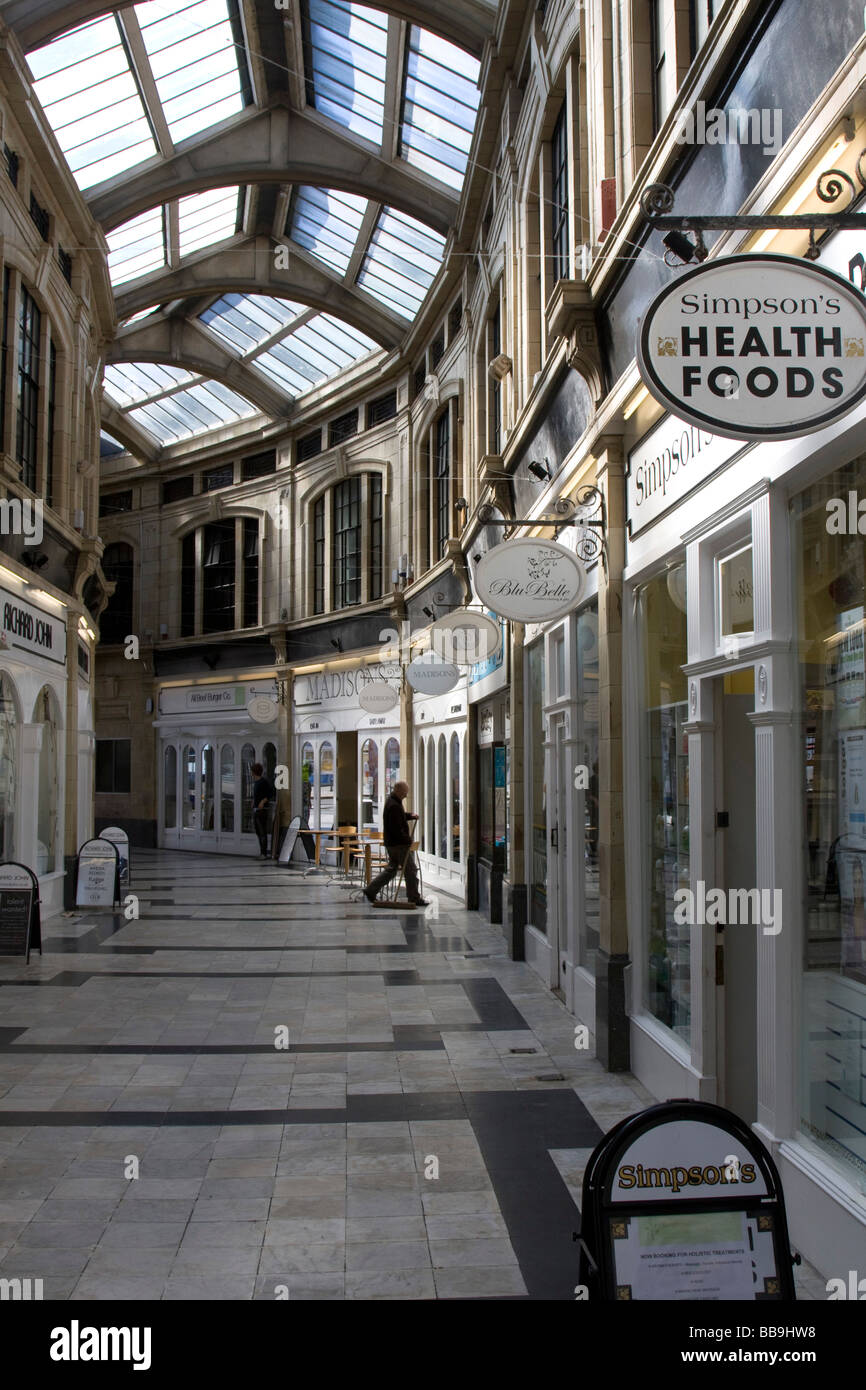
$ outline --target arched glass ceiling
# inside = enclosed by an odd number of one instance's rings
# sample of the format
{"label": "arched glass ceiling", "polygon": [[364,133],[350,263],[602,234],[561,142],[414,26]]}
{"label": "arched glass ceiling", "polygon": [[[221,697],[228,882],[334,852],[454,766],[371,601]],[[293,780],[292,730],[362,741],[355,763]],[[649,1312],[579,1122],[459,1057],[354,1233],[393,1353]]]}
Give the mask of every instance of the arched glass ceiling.
{"label": "arched glass ceiling", "polygon": [[199,316],[243,361],[254,365],[291,396],[299,395],[351,365],[370,352],[378,350],[378,345],[358,330],[328,314],[318,313],[306,306],[271,297],[228,294]]}
{"label": "arched glass ceiling", "polygon": [[178,265],[182,257],[232,237],[241,226],[246,189],[233,186],[208,190],[150,210],[123,224],[108,235],[110,276],[115,288],[139,277]]}
{"label": "arched glass ceiling", "polygon": [[221,426],[230,425],[258,414],[257,406],[221,383],[175,367],[146,363],[125,363],[106,366],[104,382],[106,395],[118,409],[161,444],[172,444]]}
{"label": "arched glass ceiling", "polygon": [[28,54],[35,91],[81,189],[87,189],[129,169],[156,154],[171,155],[175,144],[242,110],[248,98],[247,55],[235,39],[226,0],[148,0],[80,26]]}
{"label": "arched glass ceiling", "polygon": [[426,225],[390,207],[380,208],[364,199],[332,190],[302,186],[296,190],[292,203],[288,230],[290,237],[345,280],[352,280],[347,274],[350,263],[359,266],[357,285],[406,319],[414,318],[440,266],[446,240]]}
{"label": "arched glass ceiling", "polygon": [[[400,49],[401,22],[378,10],[343,0],[306,0],[303,6],[307,101],[320,112],[353,133],[381,147],[386,156],[394,153],[438,181],[458,190],[462,187],[480,96],[477,87],[480,63],[464,50],[418,26],[407,26],[402,71],[389,83],[388,63],[389,33],[393,36],[392,53]],[[398,95],[397,105],[389,104],[389,89]]]}

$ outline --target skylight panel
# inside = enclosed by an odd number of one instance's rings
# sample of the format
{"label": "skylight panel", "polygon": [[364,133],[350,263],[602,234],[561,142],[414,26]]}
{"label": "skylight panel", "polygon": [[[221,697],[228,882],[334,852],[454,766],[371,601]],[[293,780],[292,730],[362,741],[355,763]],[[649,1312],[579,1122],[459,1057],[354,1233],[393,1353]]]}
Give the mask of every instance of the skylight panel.
{"label": "skylight panel", "polygon": [[315,108],[351,131],[380,146],[383,132],[388,19],[386,15],[374,9],[338,0],[308,0],[307,83]]}
{"label": "skylight panel", "polygon": [[353,327],[326,314],[318,314],[254,361],[255,366],[263,371],[285,390],[297,395],[349,366],[370,352],[378,349],[378,344]]}
{"label": "skylight panel", "polygon": [[293,203],[291,237],[341,276],[346,272],[367,207],[367,199],[336,190],[302,186],[297,189]]}
{"label": "skylight panel", "polygon": [[114,16],[106,16],[75,29],[27,55],[36,94],[80,188],[85,189],[125,171],[158,152],[138,89],[130,68]]}
{"label": "skylight panel", "polygon": [[265,296],[250,296],[233,292],[223,297],[200,315],[201,320],[233,347],[245,355],[299,316],[306,308],[301,304]]}
{"label": "skylight panel", "polygon": [[246,399],[222,384],[212,380],[200,380],[192,386],[129,411],[129,416],[163,444],[173,443],[222,425],[231,424],[255,415],[258,409]]}
{"label": "skylight panel", "polygon": [[403,96],[400,154],[413,166],[458,190],[462,187],[480,96],[477,86],[480,64],[462,49],[417,26],[411,26],[408,45]]}
{"label": "skylight panel", "polygon": [[241,111],[244,106],[240,69],[244,56],[237,48],[225,0],[149,0],[134,7],[170,133],[175,142],[182,141]]}
{"label": "skylight panel", "polygon": [[181,257],[235,235],[237,228],[240,189],[236,186],[213,189],[179,199],[179,248]]}
{"label": "skylight panel", "polygon": [[112,285],[116,286],[164,267],[166,262],[165,226],[163,208],[157,207],[137,216],[108,234],[109,257],[108,262]]}
{"label": "skylight panel", "polygon": [[358,281],[359,286],[407,319],[415,316],[441,264],[445,241],[437,232],[403,213],[386,207],[380,215]]}
{"label": "skylight panel", "polygon": [[183,383],[194,380],[194,374],[184,369],[153,363],[120,363],[107,365],[104,376],[106,389],[111,397],[121,406],[133,405]]}

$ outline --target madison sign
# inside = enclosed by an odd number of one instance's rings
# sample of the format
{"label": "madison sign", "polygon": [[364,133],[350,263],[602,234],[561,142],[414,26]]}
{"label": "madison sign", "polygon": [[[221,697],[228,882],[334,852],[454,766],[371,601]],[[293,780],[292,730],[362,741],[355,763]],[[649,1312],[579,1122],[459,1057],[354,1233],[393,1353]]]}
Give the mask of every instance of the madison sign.
{"label": "madison sign", "polygon": [[564,616],[578,604],[584,585],[585,573],[575,554],[555,541],[520,538],[495,547],[482,556],[474,571],[475,588],[482,602],[499,616],[522,622],[546,622]]}
{"label": "madison sign", "polygon": [[641,376],[651,394],[673,413],[707,431],[730,438],[780,440],[819,430],[848,413],[866,396],[866,302],[847,280],[803,260],[778,255],[737,255],[688,270],[664,289],[648,307],[638,332],[637,357]]}

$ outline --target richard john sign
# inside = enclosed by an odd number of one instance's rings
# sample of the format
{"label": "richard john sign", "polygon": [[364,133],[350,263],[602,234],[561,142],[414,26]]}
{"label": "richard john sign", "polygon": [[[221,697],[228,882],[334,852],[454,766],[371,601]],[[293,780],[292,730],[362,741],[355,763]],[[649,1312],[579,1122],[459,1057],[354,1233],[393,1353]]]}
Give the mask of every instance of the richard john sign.
{"label": "richard john sign", "polygon": [[637,357],[641,376],[650,393],[670,411],[699,428],[731,439],[782,440],[821,429],[848,413],[866,396],[866,301],[848,281],[806,261],[784,256],[739,255],[708,263],[681,274],[652,301],[638,329]]}

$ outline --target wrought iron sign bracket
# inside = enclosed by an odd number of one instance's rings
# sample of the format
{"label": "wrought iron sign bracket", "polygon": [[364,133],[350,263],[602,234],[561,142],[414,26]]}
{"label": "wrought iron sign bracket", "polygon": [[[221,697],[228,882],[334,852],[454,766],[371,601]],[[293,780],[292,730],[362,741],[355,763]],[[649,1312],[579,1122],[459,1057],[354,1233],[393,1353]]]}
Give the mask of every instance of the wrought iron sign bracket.
{"label": "wrought iron sign bracket", "polygon": [[576,499],[560,498],[553,503],[553,515],[542,515],[529,518],[504,519],[495,515],[496,508],[487,503],[478,509],[479,524],[505,527],[509,533],[521,526],[542,526],[556,528],[557,535],[561,527],[572,526],[582,527],[584,531],[575,548],[575,552],[584,563],[590,563],[604,555],[604,548],[606,524],[604,496],[596,486],[588,485],[581,489]]}
{"label": "wrought iron sign bracket", "polygon": [[[640,198],[641,211],[651,226],[669,233],[664,242],[668,249],[664,258],[669,265],[696,260],[701,263],[708,255],[702,232],[710,230],[727,231],[796,230],[809,232],[809,246],[804,254],[806,259],[817,260],[820,254],[815,235],[817,230],[862,230],[866,225],[864,213],[847,210],[825,213],[749,215],[677,215],[673,213],[675,193],[667,184],[655,183],[647,186]],[[863,166],[866,150],[862,150],[856,162],[857,183],[846,171],[835,168],[824,171],[817,179],[815,190],[817,197],[825,204],[833,204],[847,192],[849,206],[866,192],[866,176]],[[695,233],[696,241],[691,243],[683,233]]]}

